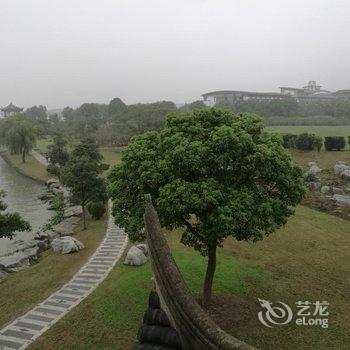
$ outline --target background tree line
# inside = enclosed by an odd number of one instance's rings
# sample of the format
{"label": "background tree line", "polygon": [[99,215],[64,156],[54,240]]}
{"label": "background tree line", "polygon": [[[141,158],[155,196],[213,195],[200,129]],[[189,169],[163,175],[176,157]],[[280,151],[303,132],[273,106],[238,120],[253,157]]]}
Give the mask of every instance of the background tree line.
{"label": "background tree line", "polygon": [[[52,138],[56,135],[64,135],[68,141],[77,141],[92,137],[97,141],[100,146],[109,147],[122,146],[127,144],[133,136],[152,130],[159,130],[165,126],[165,116],[170,113],[187,113],[197,109],[207,108],[202,101],[196,101],[177,107],[173,101],[162,101],[151,103],[142,103],[127,105],[117,96],[107,104],[93,103],[85,103],[75,109],[66,106],[60,114],[49,114],[45,106],[34,106],[17,115],[0,120],[0,144],[7,144],[12,151],[23,153],[25,158],[25,152],[35,144],[35,138]],[[254,113],[262,117],[265,125],[345,125],[350,123],[350,103],[345,101],[315,102],[305,104],[297,103],[293,98],[277,101],[241,101],[231,104],[227,101],[221,101],[216,106],[224,109],[228,109],[236,113]],[[25,145],[18,148],[20,129],[28,129]]]}

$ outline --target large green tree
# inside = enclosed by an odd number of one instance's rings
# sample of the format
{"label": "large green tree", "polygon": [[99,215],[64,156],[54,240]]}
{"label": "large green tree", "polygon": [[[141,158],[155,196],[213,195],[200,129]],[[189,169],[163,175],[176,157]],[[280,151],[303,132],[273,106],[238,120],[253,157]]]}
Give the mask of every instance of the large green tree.
{"label": "large green tree", "polygon": [[72,200],[82,206],[83,212],[83,219],[84,229],[86,229],[86,220],[85,209],[87,204],[92,201],[99,201],[106,202],[107,199],[104,179],[100,176],[106,167],[102,162],[102,157],[98,150],[98,147],[94,140],[88,139],[83,141],[75,147],[70,156],[69,160],[61,170],[61,179],[64,185],[69,187],[72,196]]}
{"label": "large green tree", "polygon": [[207,269],[204,283],[202,300],[204,305],[210,303],[213,279],[216,267],[217,247],[221,246],[229,235],[239,240],[259,240],[282,226],[293,213],[292,207],[299,203],[305,192],[301,168],[293,164],[289,154],[284,149],[279,136],[263,132],[263,125],[259,117],[246,114],[236,115],[229,111],[213,109],[195,110],[190,114],[173,114],[168,116],[165,128],[160,132],[150,132],[136,137],[123,153],[121,165],[115,165],[109,175],[109,193],[113,200],[113,214],[117,223],[122,226],[133,240],[143,239],[144,193],[150,193],[158,212],[161,224],[168,229],[183,228],[181,243],[192,247],[208,258]]}
{"label": "large green tree", "polygon": [[5,196],[5,192],[0,189],[0,238],[6,237],[7,238],[12,238],[15,231],[23,231],[30,230],[31,228],[29,223],[21,218],[21,216],[17,213],[1,213],[7,209],[7,205],[4,203],[3,199]]}
{"label": "large green tree", "polygon": [[22,162],[25,163],[26,157],[35,145],[36,141],[36,132],[31,123],[24,120],[18,122],[18,124],[14,125],[7,130],[5,137],[5,142],[9,149],[12,154],[21,154],[22,158]]}

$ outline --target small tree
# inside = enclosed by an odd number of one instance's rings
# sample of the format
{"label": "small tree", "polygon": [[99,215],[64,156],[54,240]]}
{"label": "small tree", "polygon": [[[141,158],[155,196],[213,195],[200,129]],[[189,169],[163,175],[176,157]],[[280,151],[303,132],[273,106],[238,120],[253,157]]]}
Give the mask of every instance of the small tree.
{"label": "small tree", "polygon": [[31,151],[34,146],[36,142],[36,133],[30,122],[22,121],[16,125],[11,127],[6,133],[6,144],[9,148],[9,149],[12,154],[22,154],[22,162],[25,163],[26,155]]}
{"label": "small tree", "polygon": [[56,135],[53,140],[52,144],[48,146],[48,151],[47,155],[51,164],[54,165],[64,166],[68,161],[69,157],[69,153],[67,151],[67,141],[61,136],[63,135]]}
{"label": "small tree", "polygon": [[301,168],[295,165],[283,147],[280,136],[263,132],[263,125],[260,119],[253,115],[236,115],[229,111],[213,109],[197,110],[190,114],[173,114],[168,116],[165,128],[162,132],[150,132],[136,137],[123,153],[122,163],[113,167],[109,175],[109,193],[113,200],[113,214],[117,223],[124,228],[132,240],[143,239],[144,193],[150,193],[158,212],[161,224],[168,229],[183,228],[181,243],[192,247],[208,258],[202,301],[205,306],[210,302],[214,275],[216,267],[216,251],[228,236],[232,236],[238,240],[259,240],[282,226],[293,213],[292,207],[299,203],[305,193]]}
{"label": "small tree", "polygon": [[105,188],[105,182],[100,176],[105,168],[102,162],[102,157],[98,151],[97,145],[93,140],[89,139],[78,144],[72,152],[69,160],[62,170],[61,177],[63,184],[70,188],[73,201],[82,206],[83,214],[83,219],[84,229],[86,229],[86,220],[85,209],[87,204],[91,201],[100,201],[105,202],[107,198]]}
{"label": "small tree", "polygon": [[0,238],[6,237],[11,239],[13,236],[15,231],[23,231],[30,230],[31,228],[30,224],[26,221],[22,219],[18,213],[1,213],[6,210],[7,206],[2,200],[5,196],[5,192],[0,189]]}

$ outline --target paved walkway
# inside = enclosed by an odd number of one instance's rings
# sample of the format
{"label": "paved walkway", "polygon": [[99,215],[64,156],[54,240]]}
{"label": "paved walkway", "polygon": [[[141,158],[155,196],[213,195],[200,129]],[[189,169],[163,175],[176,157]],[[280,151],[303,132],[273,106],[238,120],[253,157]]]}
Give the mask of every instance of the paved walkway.
{"label": "paved walkway", "polygon": [[[109,214],[108,225],[105,238],[89,260],[66,285],[24,315],[18,318],[4,328],[0,330],[0,350],[24,349],[88,296],[107,276],[121,256],[128,242],[128,238],[123,230],[115,225],[113,216],[111,214],[111,204],[109,201]],[[40,154],[32,152],[33,156],[41,162],[37,155],[41,156]]]}
{"label": "paved walkway", "polygon": [[42,334],[89,295],[107,276],[123,253],[128,241],[127,237],[123,230],[115,225],[113,217],[110,214],[106,235],[99,247],[90,259],[68,283],[45,300],[24,315],[18,318],[0,331],[0,350],[25,349],[28,345]]}
{"label": "paved walkway", "polygon": [[32,150],[31,153],[42,165],[47,166],[49,164],[45,157],[38,152],[34,150]]}

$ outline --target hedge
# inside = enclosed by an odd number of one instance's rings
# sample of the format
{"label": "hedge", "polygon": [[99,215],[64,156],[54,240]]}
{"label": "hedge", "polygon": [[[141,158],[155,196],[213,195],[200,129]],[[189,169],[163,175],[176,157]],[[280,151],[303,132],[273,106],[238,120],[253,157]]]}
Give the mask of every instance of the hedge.
{"label": "hedge", "polygon": [[325,139],[324,145],[326,150],[328,151],[335,150],[340,151],[338,150],[344,149],[346,144],[345,137],[339,136],[326,136]]}
{"label": "hedge", "polygon": [[296,144],[296,148],[302,150],[313,150],[317,149],[319,152],[322,147],[322,137],[317,136],[314,134],[304,133],[297,135]]}
{"label": "hedge", "polygon": [[289,134],[283,134],[282,136],[283,140],[283,144],[284,148],[295,148],[296,146],[296,142],[298,135],[294,134],[293,134],[287,133]]}

